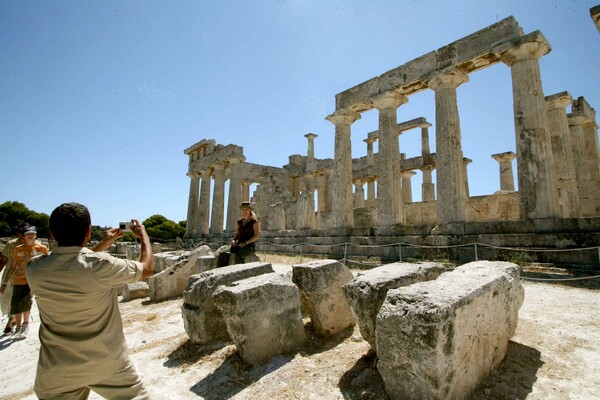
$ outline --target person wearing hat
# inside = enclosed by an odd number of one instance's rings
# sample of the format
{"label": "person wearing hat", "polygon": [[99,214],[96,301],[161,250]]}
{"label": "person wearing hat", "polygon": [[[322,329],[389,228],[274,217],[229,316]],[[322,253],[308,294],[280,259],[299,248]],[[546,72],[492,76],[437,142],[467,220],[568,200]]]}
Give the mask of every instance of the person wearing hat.
{"label": "person wearing hat", "polygon": [[32,304],[31,292],[27,280],[25,267],[33,258],[43,254],[48,254],[48,250],[46,246],[36,241],[37,235],[36,227],[29,225],[23,229],[24,243],[17,246],[13,253],[13,260],[6,277],[2,282],[0,289],[0,293],[4,292],[12,277],[13,290],[11,301],[10,314],[14,315],[16,323],[16,330],[14,333],[18,339],[24,339],[28,332],[28,327],[30,312]]}
{"label": "person wearing hat", "polygon": [[[230,252],[235,254],[235,264],[243,264],[246,256],[255,251],[255,244],[260,236],[260,224],[251,203],[247,201],[240,203],[240,209],[243,217],[237,221],[237,232],[231,242]],[[225,252],[219,255],[218,262],[218,267],[229,265],[229,253]]]}
{"label": "person wearing hat", "polygon": [[4,292],[0,294],[1,305],[0,306],[1,314],[9,316],[8,320],[3,332],[4,335],[8,335],[12,334],[12,328],[14,324],[14,316],[10,316],[10,307],[13,288],[12,281],[7,280],[7,274],[12,264],[14,249],[19,245],[25,243],[24,230],[26,225],[22,224],[17,227],[15,231],[17,238],[13,239],[6,243],[3,250],[3,254],[0,260],[0,270],[3,270],[2,276],[0,282],[7,282]]}

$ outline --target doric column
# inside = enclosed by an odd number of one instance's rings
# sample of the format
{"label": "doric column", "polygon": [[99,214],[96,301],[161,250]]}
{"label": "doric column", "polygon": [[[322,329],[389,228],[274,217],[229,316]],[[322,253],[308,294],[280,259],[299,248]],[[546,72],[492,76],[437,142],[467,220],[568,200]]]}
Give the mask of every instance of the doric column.
{"label": "doric column", "polygon": [[196,218],[198,207],[198,202],[199,180],[200,176],[197,172],[193,171],[186,174],[191,178],[190,185],[189,195],[188,202],[188,207],[186,227],[185,238],[193,237],[197,233]]}
{"label": "doric column", "polygon": [[313,133],[309,133],[303,136],[308,139],[307,157],[306,170],[307,172],[311,172],[315,170],[316,168],[316,164],[314,156],[314,139],[319,136]]}
{"label": "doric column", "polygon": [[210,229],[210,234],[220,234],[223,232],[224,220],[224,197],[225,175],[225,167],[221,164],[213,164],[214,184],[214,189],[212,207]]}
{"label": "doric column", "polygon": [[467,168],[468,164],[472,163],[472,160],[468,158],[463,158],[463,179],[465,195],[466,199],[470,196],[469,192],[469,188],[468,173]]}
{"label": "doric column", "polygon": [[425,165],[420,168],[423,176],[422,185],[422,201],[425,202],[431,201],[435,201],[435,186],[432,179],[432,172],[434,167],[430,165]]}
{"label": "doric column", "polygon": [[406,170],[401,172],[402,184],[402,199],[403,203],[408,204],[412,203],[412,177],[416,175],[416,173],[410,170]]}
{"label": "doric column", "polygon": [[354,225],[353,204],[352,181],[352,163],[351,138],[351,124],[360,118],[360,114],[349,110],[338,110],[326,118],[335,125],[334,162],[332,196],[332,210],[330,222],[332,228],[343,227],[351,227]]}
{"label": "doric column", "polygon": [[585,158],[586,149],[585,148],[586,144],[583,125],[589,122],[588,116],[574,114],[568,114],[568,120],[571,137],[571,149],[575,166],[575,174],[576,178],[580,203],[580,207],[577,215],[587,217],[596,215],[597,202],[594,198],[594,193],[597,189],[597,183],[593,182],[592,174],[589,168]]}
{"label": "doric column", "polygon": [[566,91],[545,97],[546,108],[553,161],[553,174],[555,187],[557,192],[559,209],[559,216],[562,218],[576,217],[576,210],[579,209],[579,196],[577,190],[577,185],[575,175],[574,161],[569,143],[569,129],[566,108],[574,102],[572,98]]}
{"label": "doric column", "polygon": [[516,154],[513,152],[506,152],[504,153],[493,154],[491,157],[499,163],[500,185],[500,190],[505,191],[514,192],[514,179],[512,165],[512,161],[516,158]]}
{"label": "doric column", "polygon": [[200,172],[202,180],[200,190],[200,197],[198,205],[197,224],[197,233],[201,235],[205,235],[209,233],[210,209],[211,178],[210,169],[205,169]]}
{"label": "doric column", "polygon": [[241,201],[250,201],[250,186],[252,183],[251,181],[244,179],[242,179],[242,196]]}
{"label": "doric column", "polygon": [[589,173],[591,197],[593,200],[594,207],[589,207],[592,214],[596,216],[600,216],[600,152],[598,140],[598,126],[596,122],[596,112],[587,102],[584,97],[580,97],[573,102],[572,113],[575,115],[582,115],[586,117],[583,121],[582,125],[584,142],[583,152],[583,156]]}
{"label": "doric column", "polygon": [[398,93],[388,92],[379,97],[373,101],[373,105],[379,112],[379,152],[378,169],[378,225],[390,225],[401,224],[403,221],[403,212],[400,200],[400,182],[397,174],[400,159],[399,156],[400,151],[398,141],[397,112],[397,108],[408,101],[407,97]]}
{"label": "doric column", "polygon": [[428,123],[420,126],[421,128],[421,137],[422,151],[422,155],[423,161],[427,160],[430,155],[431,155],[430,151],[429,134],[428,128],[432,125]]}
{"label": "doric column", "polygon": [[375,190],[375,177],[368,177],[367,180],[367,195],[366,206],[371,207],[376,207],[377,203],[376,195]]}
{"label": "doric column", "polygon": [[363,141],[367,143],[367,166],[373,166],[374,164],[374,158],[373,145],[376,140],[377,139],[372,138],[368,138]]}
{"label": "doric column", "polygon": [[318,197],[317,202],[318,212],[323,212],[330,211],[329,206],[328,208],[329,189],[327,173],[323,172],[317,176],[317,185]]}
{"label": "doric column", "polygon": [[551,48],[549,44],[540,32],[535,32],[523,38],[523,43],[505,52],[502,56],[502,61],[510,66],[512,79],[514,115],[516,138],[518,174],[518,184],[521,202],[520,210],[522,219],[553,218],[558,216],[558,203],[555,193],[554,181],[552,177],[552,159],[543,91],[541,81],[539,58],[549,52]]}
{"label": "doric column", "polygon": [[364,186],[365,180],[361,179],[357,179],[355,180],[354,181],[355,190],[354,197],[354,208],[362,208],[365,206],[364,195]]}
{"label": "doric column", "polygon": [[435,91],[436,117],[436,157],[437,179],[437,209],[438,223],[443,224],[454,222],[464,222],[466,213],[466,199],[463,178],[463,155],[461,143],[461,133],[457,102],[456,88],[461,84],[468,81],[468,77],[464,72],[454,69],[437,75],[429,81],[428,86]]}
{"label": "doric column", "polygon": [[227,213],[227,223],[226,221],[227,231],[232,232],[237,229],[237,220],[239,219],[240,213],[239,206],[241,202],[242,195],[241,191],[242,187],[242,164],[246,160],[242,158],[231,158],[228,159],[230,171],[229,176],[229,191]]}

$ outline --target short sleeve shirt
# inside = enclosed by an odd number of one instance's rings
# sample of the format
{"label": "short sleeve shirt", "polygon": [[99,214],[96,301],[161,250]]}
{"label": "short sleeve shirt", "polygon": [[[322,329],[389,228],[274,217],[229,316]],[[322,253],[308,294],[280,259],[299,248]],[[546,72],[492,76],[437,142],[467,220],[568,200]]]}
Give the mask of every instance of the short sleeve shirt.
{"label": "short sleeve shirt", "polygon": [[128,360],[127,349],[118,304],[117,289],[125,284],[140,280],[144,268],[140,262],[116,258],[106,253],[97,253],[82,247],[64,247],[58,246],[53,249],[52,253],[30,264],[27,268],[27,278],[33,294],[35,295],[40,315],[40,351],[35,386],[46,388],[68,383],[69,384],[79,383],[83,386],[99,378],[112,375]]}
{"label": "short sleeve shirt", "polygon": [[43,254],[48,254],[48,249],[43,245],[39,243],[36,243],[32,246],[27,246],[26,244],[22,244],[15,247],[13,254],[13,263],[16,267],[13,276],[13,285],[25,285],[28,283],[26,277],[26,272],[25,268],[32,258],[36,257]]}

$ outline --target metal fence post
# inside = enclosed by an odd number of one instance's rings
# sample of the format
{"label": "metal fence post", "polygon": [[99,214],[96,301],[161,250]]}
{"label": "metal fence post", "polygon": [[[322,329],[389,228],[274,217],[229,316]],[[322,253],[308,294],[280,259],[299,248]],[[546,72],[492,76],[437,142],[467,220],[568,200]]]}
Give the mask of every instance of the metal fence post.
{"label": "metal fence post", "polygon": [[474,244],[475,252],[475,261],[478,261],[478,250],[477,243]]}
{"label": "metal fence post", "polygon": [[402,243],[399,243],[399,262],[402,262]]}

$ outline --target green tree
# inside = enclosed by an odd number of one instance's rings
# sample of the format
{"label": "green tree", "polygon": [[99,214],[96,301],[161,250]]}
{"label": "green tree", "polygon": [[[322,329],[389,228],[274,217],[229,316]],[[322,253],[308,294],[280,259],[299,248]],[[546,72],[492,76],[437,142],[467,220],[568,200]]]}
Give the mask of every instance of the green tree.
{"label": "green tree", "polygon": [[7,202],[0,204],[0,236],[13,236],[16,227],[23,224],[27,224],[36,226],[39,237],[50,238],[49,221],[49,215],[42,213],[38,213],[29,209],[22,203],[15,201],[7,201]]}
{"label": "green tree", "polygon": [[153,239],[164,240],[173,240],[184,235],[186,228],[172,221],[161,215],[154,215],[143,221],[143,223],[149,236]]}

